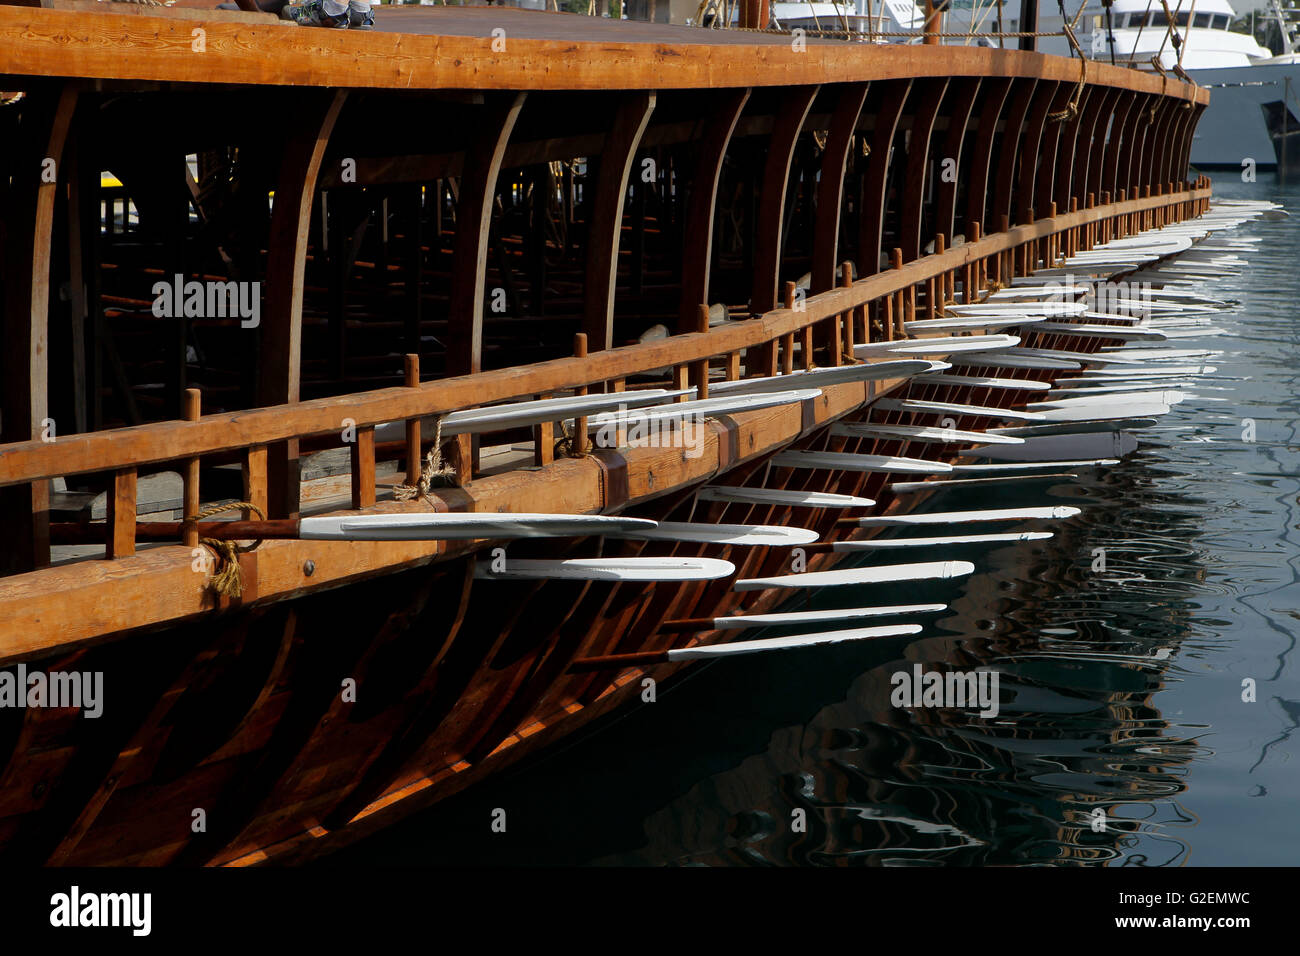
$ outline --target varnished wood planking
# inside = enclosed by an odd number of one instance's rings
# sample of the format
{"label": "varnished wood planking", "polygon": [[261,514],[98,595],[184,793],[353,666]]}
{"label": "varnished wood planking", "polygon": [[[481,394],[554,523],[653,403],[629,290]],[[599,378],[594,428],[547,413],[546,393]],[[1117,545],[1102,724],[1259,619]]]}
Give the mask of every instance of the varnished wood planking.
{"label": "varnished wood planking", "polygon": [[[1079,81],[1079,60],[1018,51],[958,46],[881,45],[865,52],[861,44],[810,40],[801,52],[785,36],[680,28],[513,10],[452,8],[434,13],[422,8],[430,34],[286,30],[277,24],[264,26],[99,13],[17,8],[0,28],[0,72],[18,75],[86,76],[107,79],[241,83],[407,89],[678,89],[850,82],[905,76],[1035,76],[1072,83]],[[1207,90],[1090,60],[1084,68],[1087,81],[1207,101]],[[205,52],[194,52],[192,31],[199,26],[205,31]],[[493,28],[505,30],[505,50],[492,50]],[[404,11],[389,9],[384,20],[402,16]]]}

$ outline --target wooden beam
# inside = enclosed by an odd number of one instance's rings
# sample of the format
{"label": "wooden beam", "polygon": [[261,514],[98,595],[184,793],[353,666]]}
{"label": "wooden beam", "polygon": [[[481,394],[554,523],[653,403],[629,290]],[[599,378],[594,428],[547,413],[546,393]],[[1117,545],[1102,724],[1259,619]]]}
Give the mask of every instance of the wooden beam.
{"label": "wooden beam", "polygon": [[1015,224],[1025,224],[1035,220],[1035,179],[1043,133],[1047,117],[1061,83],[1041,83],[1037,89],[1027,117],[1018,156],[1019,160],[1017,177]]}
{"label": "wooden beam", "polygon": [[1123,154],[1120,158],[1117,183],[1119,189],[1126,191],[1126,195],[1130,198],[1138,194],[1134,191],[1140,185],[1138,172],[1143,139],[1150,122],[1150,110],[1156,98],[1154,95],[1140,95],[1134,108],[1130,113],[1125,127],[1122,145]]}
{"label": "wooden beam", "polygon": [[967,219],[981,224],[983,233],[989,232],[985,219],[990,169],[997,126],[1010,92],[1015,81],[1009,78],[991,78],[983,81],[983,86],[986,92],[980,111],[967,188]]}
{"label": "wooden beam", "polygon": [[705,120],[704,132],[697,147],[692,177],[686,185],[688,190],[683,231],[682,276],[678,332],[686,332],[694,327],[695,310],[699,304],[708,304],[712,246],[717,193],[724,158],[741,114],[750,97],[748,88],[717,93],[718,101]]}
{"label": "wooden beam", "polygon": [[[481,371],[486,265],[497,182],[505,149],[524,103],[527,94],[518,92],[485,100],[481,121],[476,124],[469,147],[456,201],[456,228],[453,242],[445,372],[448,376],[471,375]],[[452,443],[450,464],[464,480],[473,473],[473,436],[462,435]]]}
{"label": "wooden beam", "polygon": [[1126,132],[1129,127],[1129,118],[1140,106],[1140,96],[1132,93],[1121,92],[1104,144],[1104,155],[1098,168],[1100,178],[1095,189],[1091,189],[1100,197],[1103,192],[1110,192],[1112,196],[1117,198],[1121,184],[1119,180],[1121,149]]}
{"label": "wooden beam", "polygon": [[992,208],[988,211],[987,222],[999,223],[1002,216],[1011,217],[1012,209],[1011,204],[1016,177],[1016,162],[1023,141],[1021,133],[1024,122],[1039,86],[1038,80],[1019,81],[1013,90],[1006,108],[1001,140],[996,164],[997,174],[994,184]]}
{"label": "wooden beam", "polygon": [[624,208],[630,174],[638,146],[656,103],[656,94],[647,92],[624,94],[620,99],[609,131],[600,154],[594,185],[587,186],[594,194],[589,201],[590,216],[587,225],[584,286],[583,325],[590,351],[602,351],[613,346],[614,302],[618,268],[618,255]]}
{"label": "wooden beam", "polygon": [[1100,175],[1101,158],[1104,154],[1104,136],[1118,99],[1118,91],[1102,88],[1094,88],[1089,103],[1088,115],[1080,129],[1075,148],[1075,156],[1081,158],[1083,165],[1082,170],[1072,169],[1070,173],[1072,184],[1070,194],[1078,198],[1083,206],[1089,192],[1096,193]]}
{"label": "wooden beam", "polygon": [[823,154],[818,182],[810,294],[816,294],[835,286],[838,259],[838,244],[844,195],[844,181],[847,161],[868,89],[867,83],[845,84],[838,89]]}
{"label": "wooden beam", "polygon": [[820,87],[789,88],[779,99],[767,148],[754,239],[753,285],[750,300],[750,313],[761,315],[777,307],[780,261],[783,244],[783,225],[790,170],[796,144],[806,118]]}
{"label": "wooden beam", "polygon": [[[300,398],[302,314],[306,255],[316,183],[328,141],[348,93],[342,89],[319,97],[286,120],[289,126],[272,209],[266,273],[266,305],[262,318],[258,381],[258,403],[265,406],[295,403]],[[268,449],[269,503],[273,516],[293,517],[298,514],[300,489],[297,442],[292,440]]]}
{"label": "wooden beam", "polygon": [[[88,27],[84,11],[28,9],[0,25],[0,58],[10,76],[86,75],[107,80],[385,89],[408,92],[423,89],[503,91],[523,90],[696,89],[878,80],[903,76],[964,77],[1014,75],[1078,82],[1079,60],[973,46],[872,45],[812,41],[806,46],[785,42],[741,43],[733,31],[691,31],[672,38],[663,27],[615,21],[595,22],[589,28],[573,17],[540,17],[533,11],[494,8],[490,19],[509,34],[509,54],[503,55],[484,39],[481,10],[389,8],[385,29],[367,34],[363,54],[347,31],[302,30],[275,23],[263,25],[206,18],[207,52],[196,57],[191,49],[190,24],[177,22],[184,11],[173,8],[165,16],[125,3],[96,15]],[[1208,102],[1209,91],[1170,79],[1090,60],[1086,65],[1089,81]],[[405,20],[412,27],[391,29]]]}
{"label": "wooden beam", "polygon": [[1066,119],[1053,120],[1053,116],[1067,113],[1076,88],[1061,83],[1052,102],[1052,107],[1044,124],[1039,143],[1039,160],[1034,189],[1034,208],[1038,217],[1046,216],[1054,197],[1057,159],[1062,136],[1070,120]]}
{"label": "wooden beam", "polygon": [[[52,84],[31,90],[20,108],[17,141],[6,146],[1,183],[12,177],[4,205],[4,224],[0,231],[0,276],[3,280],[2,351],[0,355],[0,444],[40,438],[49,414],[48,347],[50,261],[55,203],[62,172],[63,150],[77,102],[77,89],[71,84]],[[0,492],[0,574],[28,571],[49,564],[49,481],[39,481]]]}
{"label": "wooden beam", "polygon": [[868,276],[879,273],[883,231],[883,219],[892,146],[899,120],[913,86],[912,79],[888,81],[882,101],[877,111],[860,206],[858,260],[859,276]]}
{"label": "wooden beam", "polygon": [[[982,86],[982,81],[977,80],[957,87],[953,94],[948,119],[948,127],[940,153],[940,176],[936,188],[936,215],[935,230],[951,236],[956,234],[956,208],[958,187],[961,180],[962,156],[968,125],[973,108]],[[954,174],[950,180],[942,176],[942,166],[945,160],[953,160]]]}
{"label": "wooden beam", "polygon": [[899,197],[901,210],[900,243],[906,262],[920,257],[922,219],[929,168],[929,143],[939,110],[948,87],[948,79],[925,80],[913,117],[907,141],[907,157],[905,185]]}

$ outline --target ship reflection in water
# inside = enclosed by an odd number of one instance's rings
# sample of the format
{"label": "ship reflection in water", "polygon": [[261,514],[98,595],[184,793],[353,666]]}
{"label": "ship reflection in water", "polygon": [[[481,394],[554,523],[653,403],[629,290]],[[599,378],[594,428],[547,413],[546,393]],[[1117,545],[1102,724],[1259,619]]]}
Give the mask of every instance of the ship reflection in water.
{"label": "ship reflection in water", "polygon": [[[1231,336],[1179,341],[1178,347],[1222,349],[1217,374],[1146,435],[1140,452],[1107,472],[1082,471],[1076,482],[931,498],[925,510],[1067,503],[1083,507],[1082,515],[1053,525],[1053,539],[998,548],[929,549],[917,561],[953,557],[976,561],[977,572],[962,583],[907,589],[906,602],[947,602],[949,610],[929,620],[923,636],[728,661],[707,668],[616,724],[326,861],[422,864],[781,865],[826,866],[1295,864],[1298,850],[1291,810],[1300,791],[1300,760],[1293,760],[1300,721],[1300,683],[1292,653],[1300,623],[1296,560],[1300,337],[1290,308],[1300,291],[1293,258],[1300,230],[1295,220],[1254,224],[1242,233],[1266,237],[1247,274],[1215,285],[1214,293],[1241,301],[1239,313],[1215,319]],[[920,663],[927,670],[996,670],[1000,694],[997,717],[980,717],[977,708],[893,707],[891,677]],[[880,588],[816,596],[817,607],[902,603],[902,595]],[[1216,194],[1281,199],[1295,212],[1300,191],[1217,181]],[[506,833],[491,832],[491,813],[506,810]],[[1244,680],[1255,681],[1255,703],[1243,702]],[[1243,441],[1243,419],[1254,421],[1256,441]]]}

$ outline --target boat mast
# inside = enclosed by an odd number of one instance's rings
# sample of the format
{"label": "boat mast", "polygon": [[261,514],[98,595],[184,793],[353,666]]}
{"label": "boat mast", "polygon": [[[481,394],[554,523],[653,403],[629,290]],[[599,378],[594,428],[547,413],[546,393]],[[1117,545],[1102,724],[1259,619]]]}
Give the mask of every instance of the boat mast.
{"label": "boat mast", "polygon": [[1023,34],[1019,41],[1019,49],[1024,50],[1035,51],[1037,38],[1031,34],[1037,33],[1038,15],[1038,0],[1021,0],[1020,15],[1020,30]]}

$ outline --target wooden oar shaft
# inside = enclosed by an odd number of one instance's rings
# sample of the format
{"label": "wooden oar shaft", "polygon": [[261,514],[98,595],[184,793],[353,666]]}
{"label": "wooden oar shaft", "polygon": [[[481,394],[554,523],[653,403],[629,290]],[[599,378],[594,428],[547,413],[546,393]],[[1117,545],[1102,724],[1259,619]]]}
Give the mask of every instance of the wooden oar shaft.
{"label": "wooden oar shaft", "polygon": [[658,630],[679,632],[709,630],[714,629],[714,618],[694,618],[665,621]]}
{"label": "wooden oar shaft", "polygon": [[620,669],[625,667],[651,664],[666,663],[668,659],[666,651],[652,651],[581,658],[572,662],[569,668],[571,672],[588,671],[610,669]]}
{"label": "wooden oar shaft", "polygon": [[[299,519],[278,519],[265,521],[202,521],[197,524],[199,536],[220,540],[294,539],[299,536]],[[105,524],[55,523],[50,526],[52,543],[61,544],[97,544],[106,542],[108,528]],[[180,541],[183,534],[184,522],[138,522],[136,526],[136,541]]]}

